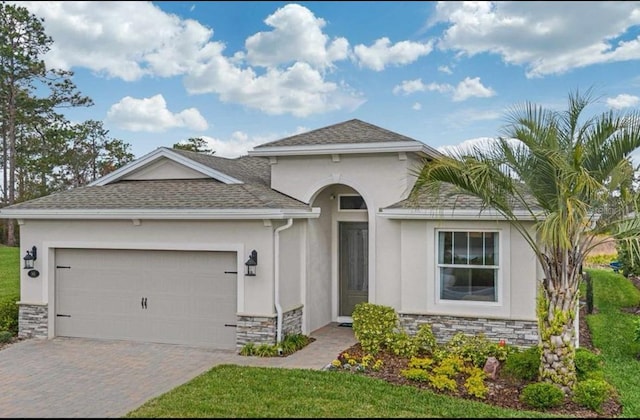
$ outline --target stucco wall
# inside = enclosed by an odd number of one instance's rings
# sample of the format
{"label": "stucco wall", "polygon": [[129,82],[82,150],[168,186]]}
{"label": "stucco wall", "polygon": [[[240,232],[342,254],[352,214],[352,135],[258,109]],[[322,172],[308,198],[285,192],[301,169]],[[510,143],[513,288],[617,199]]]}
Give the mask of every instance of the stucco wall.
{"label": "stucco wall", "polygon": [[[451,221],[399,220],[401,232],[401,257],[400,272],[402,297],[400,306],[395,308],[404,313],[452,315],[474,317],[526,320],[535,320],[535,298],[538,273],[535,257],[522,236],[506,222],[472,220],[468,221]],[[439,300],[437,293],[438,276],[436,263],[437,251],[436,233],[438,229],[467,230],[497,230],[500,235],[500,254],[499,295],[498,302],[484,302]]]}
{"label": "stucco wall", "polygon": [[307,255],[306,259],[307,271],[304,316],[305,330],[310,332],[323,326],[332,321],[331,305],[332,293],[332,268],[331,254],[332,220],[330,209],[331,203],[329,191],[323,191],[314,201],[313,206],[321,208],[320,218],[314,219],[309,219],[307,229]]}
{"label": "stucco wall", "polygon": [[[338,275],[337,252],[337,222],[342,221],[369,221],[369,300],[394,306],[400,305],[399,275],[400,255],[399,251],[400,239],[399,228],[394,221],[375,216],[379,209],[406,198],[415,180],[413,170],[418,167],[419,159],[414,154],[383,153],[375,155],[344,154],[338,157],[330,155],[278,157],[271,166],[273,188],[286,194],[321,208],[321,219],[309,221],[307,240],[309,244],[308,279],[307,304],[311,321],[310,328],[317,328],[337,318],[337,281]],[[344,193],[356,193],[362,195],[368,207],[366,212],[338,212],[338,195]],[[325,299],[331,302],[331,313],[325,315]],[[336,197],[330,201],[331,193]],[[325,284],[332,286],[325,289]]]}
{"label": "stucco wall", "polygon": [[[137,226],[132,220],[93,221],[62,221],[26,220],[20,227],[22,251],[34,245],[38,247],[38,258],[35,265],[41,274],[36,278],[31,278],[26,275],[26,270],[21,270],[21,302],[35,304],[49,304],[49,310],[53,311],[55,266],[54,255],[55,248],[101,248],[134,249],[202,250],[211,250],[238,251],[237,267],[229,267],[239,272],[238,279],[239,312],[253,315],[270,316],[274,314],[273,285],[273,226],[265,226],[264,221],[165,221],[141,220]],[[244,263],[252,249],[257,249],[259,257],[256,277],[244,277]]]}
{"label": "stucco wall", "polygon": [[[304,274],[303,269],[305,262],[306,254],[304,251],[303,232],[306,228],[306,221],[302,221],[298,220],[289,228],[280,232],[280,266],[279,270],[280,274],[280,303],[284,311],[286,311],[303,304],[302,300],[301,289]],[[283,225],[283,222],[274,222],[274,229]]]}

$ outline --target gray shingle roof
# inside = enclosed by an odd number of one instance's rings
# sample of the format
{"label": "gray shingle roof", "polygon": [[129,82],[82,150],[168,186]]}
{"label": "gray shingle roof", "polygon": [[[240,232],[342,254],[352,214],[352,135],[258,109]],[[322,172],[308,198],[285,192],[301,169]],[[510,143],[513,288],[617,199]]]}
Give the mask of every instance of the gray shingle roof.
{"label": "gray shingle roof", "polygon": [[325,127],[314,130],[257,146],[253,149],[259,149],[264,147],[281,146],[327,145],[332,144],[376,143],[383,142],[419,142],[411,138],[362,121],[357,119],[353,119],[348,121]]}
{"label": "gray shingle roof", "polygon": [[[462,192],[453,185],[444,183],[441,186],[438,197],[435,198],[424,189],[420,190],[415,197],[411,197],[386,207],[388,209],[414,209],[437,210],[480,210],[482,207],[482,200],[477,197],[466,194]],[[514,210],[526,210],[519,202],[514,201]],[[532,197],[530,203],[536,202]],[[536,206],[531,208],[538,209]]]}
{"label": "gray shingle roof", "polygon": [[244,156],[234,159],[224,158],[206,154],[176,149],[167,149],[208,167],[219,171],[225,174],[244,182],[254,184],[270,185],[270,177],[271,175],[269,163],[267,158],[259,157]]}
{"label": "gray shingle roof", "polygon": [[13,205],[5,209],[41,210],[52,209],[197,209],[310,209],[308,205],[275,191],[263,184],[225,184],[212,179],[194,179],[190,180],[164,180],[122,181],[102,186],[86,186]]}

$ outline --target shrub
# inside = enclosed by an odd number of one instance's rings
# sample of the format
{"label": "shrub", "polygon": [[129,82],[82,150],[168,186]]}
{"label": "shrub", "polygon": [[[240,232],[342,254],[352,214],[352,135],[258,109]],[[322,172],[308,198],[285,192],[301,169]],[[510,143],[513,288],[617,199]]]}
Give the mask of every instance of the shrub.
{"label": "shrub", "polygon": [[573,399],[576,403],[600,413],[604,402],[607,401],[612,394],[613,390],[610,384],[603,380],[591,379],[587,379],[577,383],[574,389]]}
{"label": "shrub", "polygon": [[387,346],[392,353],[398,356],[403,357],[412,357],[416,355],[419,351],[419,347],[416,339],[405,332],[396,332],[391,335],[391,339]]}
{"label": "shrub", "polygon": [[586,379],[590,375],[600,370],[602,365],[602,358],[598,355],[584,348],[576,348],[575,361],[576,373],[577,373],[579,381]]}
{"label": "shrub", "polygon": [[565,397],[564,392],[558,387],[550,383],[542,382],[530,384],[524,387],[520,396],[520,400],[524,403],[532,407],[539,409],[546,409],[555,407],[561,404]]}
{"label": "shrub", "polygon": [[508,356],[502,369],[505,374],[518,379],[531,381],[537,379],[539,372],[541,357],[541,353],[539,347],[535,346],[522,351],[515,351]]}
{"label": "shrub", "polygon": [[0,343],[6,343],[10,342],[13,338],[13,334],[11,332],[7,331],[0,331]]}
{"label": "shrub", "polygon": [[247,343],[242,347],[240,351],[240,355],[247,356],[253,356],[255,353],[255,349],[256,347],[254,343],[248,342],[250,343]]}
{"label": "shrub", "polygon": [[483,399],[485,398],[488,392],[488,388],[484,381],[486,375],[483,370],[475,366],[468,369],[466,370],[469,375],[464,384],[466,389],[469,394],[478,398]]}
{"label": "shrub", "polygon": [[622,240],[618,241],[617,248],[617,252],[618,256],[617,261],[619,261],[621,266],[621,270],[623,274],[627,277],[631,275],[640,275],[640,257],[638,254],[627,241]]}
{"label": "shrub", "polygon": [[419,351],[427,353],[433,352],[437,348],[437,344],[435,336],[433,333],[432,328],[430,324],[424,323],[426,324],[421,324],[415,336],[416,345],[418,346]]}
{"label": "shrub", "polygon": [[259,345],[255,348],[254,353],[256,356],[265,357],[272,357],[277,355],[278,354],[278,350],[276,346],[269,344],[264,343]]}
{"label": "shrub", "polygon": [[450,353],[460,356],[464,361],[471,362],[474,366],[483,367],[488,357],[496,353],[497,345],[489,341],[482,333],[475,335],[466,335],[462,332],[458,332],[448,342],[445,347]]}
{"label": "shrub", "polygon": [[400,375],[410,380],[422,382],[426,382],[429,381],[429,374],[426,370],[418,368],[410,368],[401,370]]}
{"label": "shrub", "polygon": [[394,309],[387,306],[364,302],[356,305],[352,314],[352,328],[356,339],[360,342],[362,349],[366,352],[374,355],[378,353],[382,346],[393,341],[393,334],[397,330],[398,316]]}
{"label": "shrub", "polygon": [[19,301],[19,297],[14,295],[9,296],[5,297],[0,300],[0,331],[8,331],[13,335],[17,335],[18,329],[19,308],[16,302]]}

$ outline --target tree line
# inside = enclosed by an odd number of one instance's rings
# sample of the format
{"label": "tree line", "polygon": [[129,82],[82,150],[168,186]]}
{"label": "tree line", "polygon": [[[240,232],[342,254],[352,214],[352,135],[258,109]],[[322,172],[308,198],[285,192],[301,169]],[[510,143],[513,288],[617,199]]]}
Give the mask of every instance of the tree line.
{"label": "tree line", "polygon": [[[0,6],[0,165],[2,169],[2,182],[0,194],[0,207],[6,206],[86,184],[118,168],[134,158],[130,150],[131,146],[122,140],[110,137],[101,121],[91,120],[80,122],[69,121],[63,114],[64,109],[93,106],[92,99],[82,94],[73,82],[73,72],[59,69],[47,68],[43,58],[53,43],[53,39],[45,33],[42,18],[38,18],[23,7],[2,2]],[[16,245],[15,221],[6,220],[1,230],[0,241],[9,246]]]}

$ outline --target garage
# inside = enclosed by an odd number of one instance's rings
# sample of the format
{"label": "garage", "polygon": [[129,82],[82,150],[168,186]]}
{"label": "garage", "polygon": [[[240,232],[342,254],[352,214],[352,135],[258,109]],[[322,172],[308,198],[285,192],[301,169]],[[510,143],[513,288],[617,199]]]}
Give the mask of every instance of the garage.
{"label": "garage", "polygon": [[60,336],[127,340],[213,347],[223,349],[236,349],[237,259],[236,252],[90,249],[55,249],[55,335]]}

